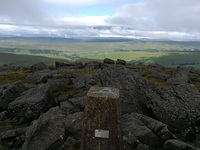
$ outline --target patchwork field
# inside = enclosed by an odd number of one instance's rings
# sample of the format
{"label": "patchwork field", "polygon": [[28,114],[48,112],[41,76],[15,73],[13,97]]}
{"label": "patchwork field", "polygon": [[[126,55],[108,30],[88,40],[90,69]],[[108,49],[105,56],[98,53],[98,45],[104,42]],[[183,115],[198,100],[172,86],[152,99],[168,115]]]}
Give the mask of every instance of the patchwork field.
{"label": "patchwork field", "polygon": [[[73,39],[51,38],[0,38],[0,65],[2,64],[25,65],[29,64],[29,65],[39,61],[42,61],[48,64],[50,64],[56,60],[62,59],[66,60],[75,61],[87,61],[97,59],[101,60],[105,58],[118,59],[124,59],[128,61],[148,63],[158,63],[167,66],[175,66],[179,65],[188,66],[193,66],[200,69],[200,42],[191,41],[189,42],[162,41],[137,40],[123,39],[110,38],[98,39]],[[17,54],[15,55],[7,55],[9,54]]]}

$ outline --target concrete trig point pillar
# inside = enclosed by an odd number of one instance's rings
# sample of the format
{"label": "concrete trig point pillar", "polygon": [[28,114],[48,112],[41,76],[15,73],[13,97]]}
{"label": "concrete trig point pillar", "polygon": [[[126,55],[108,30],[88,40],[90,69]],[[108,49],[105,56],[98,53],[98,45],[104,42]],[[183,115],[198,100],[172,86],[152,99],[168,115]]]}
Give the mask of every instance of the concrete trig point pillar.
{"label": "concrete trig point pillar", "polygon": [[103,87],[91,87],[88,93],[87,94],[87,98],[84,113],[82,132],[81,150],[122,150],[122,141],[121,128],[120,115],[119,94],[119,90],[115,88]]}

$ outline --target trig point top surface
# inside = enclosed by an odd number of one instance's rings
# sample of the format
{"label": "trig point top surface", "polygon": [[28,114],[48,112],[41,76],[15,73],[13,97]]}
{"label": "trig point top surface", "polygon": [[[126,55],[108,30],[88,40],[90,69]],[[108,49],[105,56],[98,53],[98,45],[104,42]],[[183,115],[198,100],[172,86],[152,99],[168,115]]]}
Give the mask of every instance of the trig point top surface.
{"label": "trig point top surface", "polygon": [[98,87],[92,86],[94,87],[91,87],[87,94],[87,97],[107,97],[112,98],[114,99],[119,98],[119,90],[117,88],[109,87]]}

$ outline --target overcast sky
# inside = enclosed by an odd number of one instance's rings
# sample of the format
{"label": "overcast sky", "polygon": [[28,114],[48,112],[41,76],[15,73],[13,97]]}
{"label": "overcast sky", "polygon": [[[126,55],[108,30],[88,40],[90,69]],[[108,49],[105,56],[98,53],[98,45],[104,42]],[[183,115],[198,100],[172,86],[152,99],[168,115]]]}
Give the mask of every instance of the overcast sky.
{"label": "overcast sky", "polygon": [[200,40],[200,0],[0,0],[0,36],[41,36],[64,37],[118,37],[143,38],[181,40]]}

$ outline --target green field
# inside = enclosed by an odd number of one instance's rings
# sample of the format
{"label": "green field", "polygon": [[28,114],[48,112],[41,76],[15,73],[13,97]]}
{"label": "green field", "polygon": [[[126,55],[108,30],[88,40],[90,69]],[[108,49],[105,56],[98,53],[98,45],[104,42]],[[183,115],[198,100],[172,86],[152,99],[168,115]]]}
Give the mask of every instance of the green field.
{"label": "green field", "polygon": [[[148,63],[157,63],[168,66],[174,66],[181,65],[185,66],[189,65],[200,69],[200,62],[199,57],[200,53],[200,42],[192,42],[160,41],[148,41],[124,39],[87,39],[73,39],[51,38],[0,38],[0,64],[8,64],[23,65],[31,64],[36,62],[41,61],[48,63],[48,64],[54,62],[55,59],[66,59],[72,61],[80,61],[97,60],[95,59],[101,60],[105,58],[118,59],[123,59],[129,61]],[[27,54],[31,58],[27,59]],[[18,54],[16,55],[7,55],[9,54]]]}

